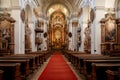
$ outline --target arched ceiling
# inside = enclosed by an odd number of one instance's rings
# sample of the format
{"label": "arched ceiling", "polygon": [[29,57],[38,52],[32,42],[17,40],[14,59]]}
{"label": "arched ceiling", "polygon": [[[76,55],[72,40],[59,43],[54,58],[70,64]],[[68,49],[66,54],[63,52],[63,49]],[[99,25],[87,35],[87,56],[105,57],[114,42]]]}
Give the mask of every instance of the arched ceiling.
{"label": "arched ceiling", "polygon": [[69,16],[72,15],[73,12],[77,12],[79,10],[79,6],[82,0],[40,0],[41,6],[42,4],[41,8],[43,12],[43,14],[46,14],[47,16],[47,13],[50,7],[56,4],[60,4],[64,6],[65,6],[69,13]]}
{"label": "arched ceiling", "polygon": [[67,8],[63,5],[59,4],[55,4],[55,5],[50,6],[47,11],[47,16],[50,17],[54,12],[58,11],[64,13],[64,15],[68,16],[69,14],[69,12]]}

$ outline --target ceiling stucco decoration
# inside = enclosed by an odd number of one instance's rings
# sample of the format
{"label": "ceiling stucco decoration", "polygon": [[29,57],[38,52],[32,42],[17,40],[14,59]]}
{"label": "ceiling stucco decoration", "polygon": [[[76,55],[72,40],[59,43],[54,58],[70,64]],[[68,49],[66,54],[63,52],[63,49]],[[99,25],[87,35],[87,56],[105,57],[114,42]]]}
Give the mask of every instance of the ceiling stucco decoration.
{"label": "ceiling stucco decoration", "polygon": [[64,5],[58,4],[54,4],[56,5],[53,5],[49,8],[47,12],[47,16],[52,16],[50,15],[57,11],[64,13],[64,15],[68,16],[69,14],[68,10],[67,9]]}
{"label": "ceiling stucco decoration", "polygon": [[50,17],[51,21],[52,19],[52,24],[56,25],[59,24],[64,24],[65,22],[65,17],[64,13],[57,11],[56,11],[53,13],[52,14]]}
{"label": "ceiling stucco decoration", "polygon": [[39,17],[39,12],[37,11],[40,11],[36,8],[33,8],[34,15],[37,17]]}
{"label": "ceiling stucco decoration", "polygon": [[47,13],[50,7],[56,4],[60,4],[65,6],[69,13],[69,15],[70,17],[72,13],[79,10],[78,8],[78,3],[79,5],[81,4],[77,2],[80,2],[82,0],[40,0],[42,7],[43,14],[46,14],[47,16]]}
{"label": "ceiling stucco decoration", "polygon": [[20,16],[23,23],[24,23],[25,19],[25,10],[23,9],[22,8]]}
{"label": "ceiling stucco decoration", "polygon": [[83,11],[83,8],[80,8],[79,12],[78,10],[78,17],[80,17]]}
{"label": "ceiling stucco decoration", "polygon": [[93,22],[95,17],[95,11],[92,9],[91,8],[90,15],[90,21]]}
{"label": "ceiling stucco decoration", "polygon": [[78,27],[78,22],[79,24],[78,20],[74,20],[72,23],[73,28],[74,27]]}

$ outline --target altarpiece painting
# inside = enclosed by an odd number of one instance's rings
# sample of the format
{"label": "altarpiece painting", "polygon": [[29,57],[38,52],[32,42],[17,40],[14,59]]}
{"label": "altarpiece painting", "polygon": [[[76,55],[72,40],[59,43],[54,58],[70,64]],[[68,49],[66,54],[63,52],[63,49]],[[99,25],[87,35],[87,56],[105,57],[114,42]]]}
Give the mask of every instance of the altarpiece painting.
{"label": "altarpiece painting", "polygon": [[104,18],[100,21],[101,25],[101,53],[105,55],[117,54],[115,53],[118,52],[119,52],[120,48],[120,40],[119,36],[120,32],[119,34],[120,28],[119,22],[120,23],[119,19],[117,19],[115,18],[115,14],[109,13],[105,15],[105,18]]}

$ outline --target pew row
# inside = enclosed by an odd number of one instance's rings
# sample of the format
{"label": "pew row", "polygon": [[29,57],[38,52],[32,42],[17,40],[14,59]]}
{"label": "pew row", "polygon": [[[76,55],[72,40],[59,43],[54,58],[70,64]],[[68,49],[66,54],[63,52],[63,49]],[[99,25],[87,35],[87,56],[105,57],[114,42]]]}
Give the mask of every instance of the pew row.
{"label": "pew row", "polygon": [[[74,52],[65,52],[64,54],[65,56],[73,65],[79,72],[80,73],[87,77],[89,80],[94,80],[92,79],[97,80],[96,78],[90,76],[93,76],[91,72],[92,70],[92,65],[93,63],[98,64],[98,63],[103,64],[103,63],[107,65],[108,64],[109,66],[110,62],[112,65],[112,63],[116,64],[120,63],[120,57],[106,56],[98,54],[89,54],[81,52],[77,53],[79,52],[76,53]],[[107,80],[105,79],[100,79],[103,80]],[[105,75],[105,71],[104,69],[104,73]],[[120,67],[120,66],[116,66],[119,67]],[[98,76],[101,74],[97,75]],[[116,69],[115,67],[114,69]],[[105,76],[106,78],[106,75]]]}
{"label": "pew row", "polygon": [[114,69],[114,71],[109,69],[110,70],[106,70],[107,78],[107,80],[120,80],[120,67],[119,69],[115,71]]}
{"label": "pew row", "polygon": [[105,71],[108,69],[115,70],[119,68],[120,67],[120,63],[92,63],[92,69],[91,76],[91,80],[107,80],[107,77]]}
{"label": "pew row", "polygon": [[29,75],[30,73],[29,60],[29,59],[18,60],[16,59],[5,59],[1,60],[0,58],[0,63],[21,63],[20,68],[21,75],[25,77]]}
{"label": "pew row", "polygon": [[[21,78],[17,79],[14,77],[11,79],[10,80],[17,80],[26,79],[30,74],[31,76],[31,72],[32,74],[37,68],[38,70],[38,66],[39,68],[43,63],[44,62],[50,57],[51,53],[52,52],[45,51],[43,52],[32,52],[28,54],[21,54],[9,55],[5,55],[0,57],[0,64],[7,64],[5,65],[9,64],[7,65],[11,64],[15,64],[19,63],[20,64],[20,68],[19,73],[20,73],[20,77]],[[8,66],[1,66],[4,68],[10,67]],[[3,70],[5,74],[6,73],[9,71]],[[5,75],[4,75],[3,78],[7,76]],[[4,80],[8,80],[9,79],[2,79]],[[11,72],[16,73],[14,71]]]}
{"label": "pew row", "polygon": [[0,71],[0,80],[4,80],[2,78],[3,76],[3,72],[5,71],[1,70]]}
{"label": "pew row", "polygon": [[2,78],[2,80],[23,80],[21,79],[20,66],[22,64],[18,63],[0,63],[0,69],[4,71]]}

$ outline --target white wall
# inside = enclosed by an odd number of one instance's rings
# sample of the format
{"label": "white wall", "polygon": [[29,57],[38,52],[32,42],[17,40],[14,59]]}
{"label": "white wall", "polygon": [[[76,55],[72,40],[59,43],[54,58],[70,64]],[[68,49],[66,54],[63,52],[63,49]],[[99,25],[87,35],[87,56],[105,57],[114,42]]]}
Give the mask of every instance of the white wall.
{"label": "white wall", "polygon": [[95,13],[94,11],[95,15],[94,14],[95,18],[93,22],[91,24],[91,54],[95,54],[93,53],[97,54],[101,54],[101,46],[100,48],[101,40],[101,26],[100,21],[103,17],[104,19],[105,9],[105,0],[100,1],[98,0],[94,0],[88,1],[90,0],[85,0],[82,5],[83,11],[82,17],[84,18],[80,19],[80,22],[82,22],[81,33],[82,38],[81,51],[84,51],[84,40],[85,36],[84,31],[85,29],[88,25],[88,15],[90,8],[94,9]]}
{"label": "white wall", "polygon": [[115,0],[105,0],[105,7],[108,8],[114,8]]}
{"label": "white wall", "polygon": [[11,6],[11,0],[0,0],[1,2],[0,7],[3,8],[10,8]]}
{"label": "white wall", "polygon": [[99,54],[101,54],[101,44],[100,46],[101,42],[101,26],[100,21],[103,17],[104,19],[104,8],[103,10],[99,9],[101,10],[97,9],[96,12],[97,15],[100,15],[98,16],[96,16],[93,28],[94,28],[94,33],[93,34],[95,38],[94,39],[94,44],[95,42],[94,49],[95,50],[94,53]]}
{"label": "white wall", "polygon": [[[93,31],[92,33],[92,35],[94,35],[94,40],[92,40],[92,43],[93,43],[92,47],[94,47],[92,51],[92,54],[96,53],[95,54],[101,54],[101,24],[100,24],[100,20],[105,17],[105,11],[106,9],[105,9],[105,2],[104,1],[101,1],[101,3],[98,0],[96,0],[94,8],[95,9],[95,19],[93,23],[93,26],[92,26],[93,28],[92,29],[94,29],[92,30]],[[94,31],[93,30],[94,30]]]}
{"label": "white wall", "polygon": [[[16,21],[15,23],[14,32],[14,36],[15,40],[14,38],[15,44],[15,54],[24,53],[24,40],[21,40],[25,37],[23,37],[24,35],[23,30],[24,32],[24,27],[21,27],[25,24],[22,24],[20,17],[20,9],[16,10],[12,10],[11,15]],[[14,16],[15,15],[17,16]]]}
{"label": "white wall", "polygon": [[[37,50],[35,46],[35,34],[34,29],[35,27],[34,23],[35,19],[34,21],[35,18],[32,16],[34,15],[32,11],[33,11],[33,7],[34,7],[30,0],[20,0],[19,3],[20,8],[18,9],[13,9],[12,11],[12,15],[16,21],[15,26],[15,54],[24,54],[25,52],[25,23],[22,22],[20,16],[21,10],[24,9],[25,10],[26,5],[30,5],[31,13],[30,12],[31,16],[31,20],[32,19],[29,23],[29,26],[31,30],[31,43],[32,51],[36,51]],[[14,6],[15,8],[15,5]]]}

